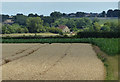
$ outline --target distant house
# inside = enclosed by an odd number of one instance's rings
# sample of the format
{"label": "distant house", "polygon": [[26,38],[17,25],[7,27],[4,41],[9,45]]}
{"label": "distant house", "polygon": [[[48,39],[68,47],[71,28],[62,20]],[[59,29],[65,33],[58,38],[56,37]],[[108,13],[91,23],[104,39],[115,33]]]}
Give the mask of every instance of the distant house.
{"label": "distant house", "polygon": [[13,24],[14,23],[13,18],[13,16],[10,16],[10,17],[6,19],[3,23],[4,24]]}
{"label": "distant house", "polygon": [[63,25],[59,25],[59,27],[58,28],[63,30],[61,31],[65,33],[66,32],[70,32],[70,30],[67,26]]}
{"label": "distant house", "polygon": [[13,24],[15,22],[10,19],[8,19],[6,20],[2,23],[7,24]]}

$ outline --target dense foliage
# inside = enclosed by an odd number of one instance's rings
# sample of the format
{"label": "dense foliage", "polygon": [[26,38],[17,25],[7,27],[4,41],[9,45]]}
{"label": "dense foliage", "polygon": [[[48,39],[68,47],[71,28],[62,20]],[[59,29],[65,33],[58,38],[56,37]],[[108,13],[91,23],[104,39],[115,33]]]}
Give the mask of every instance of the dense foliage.
{"label": "dense foliage", "polygon": [[25,25],[22,25],[22,22],[19,22],[23,19],[21,18],[19,21],[18,23],[18,21],[15,23],[11,25],[7,24],[3,24],[2,28],[2,32],[3,34],[18,33],[42,33],[49,32],[54,33],[58,33],[62,34],[62,30],[58,28],[56,28],[60,25],[65,25],[69,27],[70,31],[75,32],[79,32],[77,33],[82,32],[118,32],[119,30],[119,26],[118,22],[106,22],[103,24],[99,24],[99,19],[95,18],[92,20],[88,18],[64,18],[54,19],[47,17],[42,18],[38,17],[28,17],[25,22]]}
{"label": "dense foliage", "polygon": [[[43,25],[43,20],[39,17],[28,17],[25,22],[25,25],[22,25],[17,22],[16,23],[11,25],[7,24],[2,25],[2,32],[3,34],[18,33],[29,33],[27,32],[32,33],[38,33],[45,32],[58,33],[62,34],[62,30],[54,27],[44,26]],[[18,21],[20,22],[22,18]]]}
{"label": "dense foliage", "polygon": [[4,34],[17,33],[28,33],[28,29],[25,27],[21,26],[17,24],[10,25],[6,24],[2,26],[2,33]]}
{"label": "dense foliage", "polygon": [[81,38],[119,38],[120,36],[120,32],[78,32],[76,36],[74,37]]}
{"label": "dense foliage", "polygon": [[[13,16],[6,15],[2,15],[2,21],[3,25],[2,28],[3,34],[18,33],[27,33],[27,32],[31,33],[50,32],[54,33],[58,33],[62,34],[62,30],[57,28],[57,27],[61,25],[67,25],[71,32],[102,32],[116,32],[120,29],[117,28],[119,27],[118,22],[103,22],[101,25],[99,22],[100,20],[95,16],[99,17],[105,17],[107,15],[109,17],[118,17],[119,15],[120,10],[116,9],[114,10],[108,10],[107,13],[104,11],[101,13],[99,13],[99,16],[98,16],[94,13],[88,13],[82,12],[70,13],[68,14],[55,11],[50,14],[50,16],[45,16],[36,14],[32,14],[32,13],[27,16],[22,14],[13,15]],[[93,18],[88,18],[90,17],[95,17]],[[102,22],[104,20],[103,18]],[[1,14],[0,16],[1,18]]]}

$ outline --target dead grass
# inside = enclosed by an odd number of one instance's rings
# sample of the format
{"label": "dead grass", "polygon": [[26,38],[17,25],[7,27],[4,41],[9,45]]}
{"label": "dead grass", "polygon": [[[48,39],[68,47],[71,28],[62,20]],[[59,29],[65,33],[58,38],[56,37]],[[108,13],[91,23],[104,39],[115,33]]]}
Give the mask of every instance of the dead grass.
{"label": "dead grass", "polygon": [[33,36],[37,35],[46,36],[55,36],[60,34],[48,33],[35,33],[37,34],[33,33],[15,33],[13,34],[2,34],[3,37],[8,36],[14,37],[15,36]]}

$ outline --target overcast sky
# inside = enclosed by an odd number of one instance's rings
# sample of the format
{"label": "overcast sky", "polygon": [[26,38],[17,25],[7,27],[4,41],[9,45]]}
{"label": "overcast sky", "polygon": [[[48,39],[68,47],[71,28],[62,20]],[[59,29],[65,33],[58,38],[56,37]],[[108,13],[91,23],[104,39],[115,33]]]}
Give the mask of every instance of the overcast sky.
{"label": "overcast sky", "polygon": [[40,15],[48,15],[46,16],[50,15],[50,13],[54,11],[58,11],[64,13],[74,13],[79,11],[82,12],[86,12],[91,13],[89,12],[99,13],[103,11],[107,11],[109,9],[118,9],[118,2],[3,2],[2,5],[2,13],[5,14],[14,15],[18,13],[22,13],[26,15],[30,14],[31,13],[36,13]]}

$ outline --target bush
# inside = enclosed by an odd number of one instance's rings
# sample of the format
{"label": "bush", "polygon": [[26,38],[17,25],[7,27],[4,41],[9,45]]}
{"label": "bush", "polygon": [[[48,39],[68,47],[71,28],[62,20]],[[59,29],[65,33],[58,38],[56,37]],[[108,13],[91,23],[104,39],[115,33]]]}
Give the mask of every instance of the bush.
{"label": "bush", "polygon": [[105,62],[107,59],[104,55],[98,54],[97,55],[99,59],[101,59],[102,62]]}

